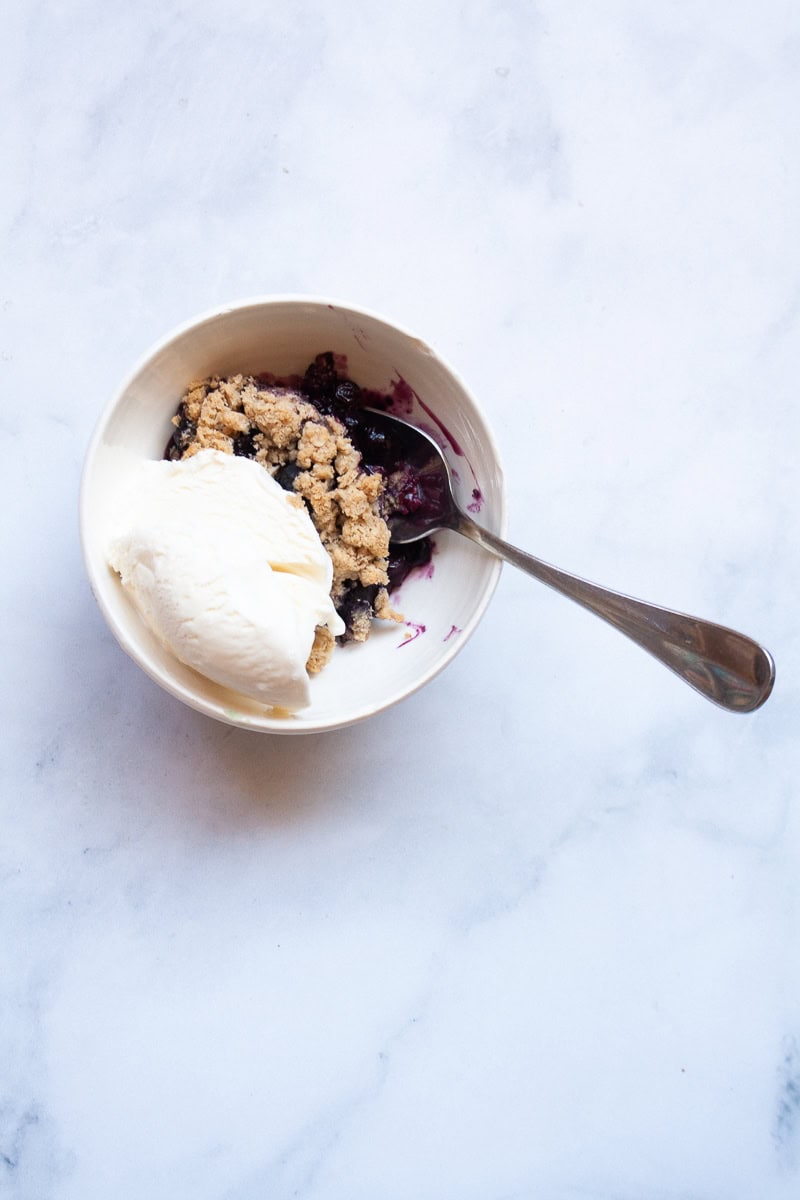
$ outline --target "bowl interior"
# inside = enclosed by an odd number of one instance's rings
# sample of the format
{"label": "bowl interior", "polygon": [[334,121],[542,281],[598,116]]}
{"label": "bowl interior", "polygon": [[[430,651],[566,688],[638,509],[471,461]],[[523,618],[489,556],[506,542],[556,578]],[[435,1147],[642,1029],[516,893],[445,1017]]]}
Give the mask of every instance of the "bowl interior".
{"label": "bowl interior", "polygon": [[478,511],[478,520],[496,532],[503,532],[505,517],[503,480],[493,439],[478,408],[458,378],[422,341],[375,316],[337,303],[292,298],[251,302],[203,317],[170,336],[140,363],[101,419],[86,460],[81,497],[81,530],[88,575],[98,603],[120,644],[159,684],[192,706],[220,720],[248,728],[287,733],[311,732],[352,723],[383,709],[416,690],[449,662],[473,631],[495,589],[500,562],[456,534],[437,534],[432,567],[411,576],[393,596],[394,607],[403,613],[408,624],[376,622],[368,643],[337,648],[330,663],[312,682],[312,706],[287,718],[214,684],[175,660],[143,624],[105,560],[111,520],[128,472],[142,458],[161,458],[172,429],[171,418],[189,382],[214,374],[256,373],[301,374],[316,354],[329,350],[346,356],[348,372],[360,385],[397,395],[396,412],[425,428],[440,443],[451,465],[460,501]]}

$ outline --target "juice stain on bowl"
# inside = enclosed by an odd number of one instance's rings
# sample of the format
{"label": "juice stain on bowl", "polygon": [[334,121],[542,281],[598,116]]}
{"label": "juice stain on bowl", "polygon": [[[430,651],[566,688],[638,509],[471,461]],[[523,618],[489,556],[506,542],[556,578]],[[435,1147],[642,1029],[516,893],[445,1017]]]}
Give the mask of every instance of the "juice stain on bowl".
{"label": "juice stain on bowl", "polygon": [[425,624],[410,622],[405,622],[407,630],[406,634],[403,639],[399,644],[397,648],[402,648],[414,641],[422,634],[426,632],[427,628]]}

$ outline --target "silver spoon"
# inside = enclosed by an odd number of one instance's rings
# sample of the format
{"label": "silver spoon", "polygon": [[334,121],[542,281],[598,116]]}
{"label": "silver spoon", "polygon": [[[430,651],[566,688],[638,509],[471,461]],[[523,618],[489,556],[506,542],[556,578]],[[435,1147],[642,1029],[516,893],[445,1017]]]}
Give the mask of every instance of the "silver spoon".
{"label": "silver spoon", "polygon": [[404,456],[422,477],[430,515],[393,513],[386,518],[394,544],[410,543],[441,529],[453,529],[601,617],[655,657],[706,698],[728,710],[745,714],[756,710],[768,699],[774,683],[775,665],[769,652],[751,639],[728,628],[632,598],[591,583],[556,568],[512,546],[478,524],[460,508],[455,499],[449,467],[437,443],[422,431],[389,413],[369,408],[371,426],[385,424],[386,431],[402,438]]}

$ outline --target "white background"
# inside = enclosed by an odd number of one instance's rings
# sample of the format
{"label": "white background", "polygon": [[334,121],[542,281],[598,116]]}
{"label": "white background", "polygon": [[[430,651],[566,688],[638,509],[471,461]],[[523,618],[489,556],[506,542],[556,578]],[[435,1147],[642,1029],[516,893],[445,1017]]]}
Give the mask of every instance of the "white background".
{"label": "white background", "polygon": [[[3,754],[0,826],[0,1196],[23,1200],[785,1200],[800,1194],[800,976],[798,952],[798,353],[800,349],[800,11],[787,0],[422,2],[388,5],[279,0],[11,3],[4,13],[0,116],[0,432],[3,442]],[[77,487],[87,440],[103,405],[150,342],[205,308],[267,291],[319,293],[377,309],[429,340],[462,374],[494,426],[507,474],[512,540],[583,576],[744,629],[772,649],[779,671],[774,697],[754,717],[719,712],[606,626],[509,568],[474,639],[442,677],[398,708],[355,728],[308,739],[258,736],[212,723],[162,693],[117,649],[84,581],[77,534]]]}

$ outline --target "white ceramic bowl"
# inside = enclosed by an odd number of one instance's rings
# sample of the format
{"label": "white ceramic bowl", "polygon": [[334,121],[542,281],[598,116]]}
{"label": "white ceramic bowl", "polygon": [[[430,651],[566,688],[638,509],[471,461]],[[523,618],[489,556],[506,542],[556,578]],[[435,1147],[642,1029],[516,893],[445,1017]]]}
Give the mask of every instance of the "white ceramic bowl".
{"label": "white ceramic bowl", "polygon": [[162,687],[192,707],[216,719],[248,729],[281,733],[316,732],[355,723],[404,699],[438,674],[466,643],[486,609],[500,574],[500,561],[452,532],[436,534],[432,571],[411,575],[392,598],[409,623],[374,622],[374,632],[366,644],[337,647],[329,664],[312,681],[312,706],[290,717],[280,717],[256,703],[216,685],[176,660],[145,627],[106,561],[106,513],[112,511],[128,470],[140,459],[160,459],[172,428],[171,419],[189,382],[214,374],[273,372],[278,375],[301,374],[317,353],[330,350],[347,357],[348,374],[362,386],[388,392],[402,379],[412,406],[397,411],[435,436],[452,466],[460,500],[468,506],[479,492],[479,520],[498,534],[505,531],[505,492],[494,439],[479,408],[461,380],[422,340],[370,312],[317,298],[277,296],[249,300],[197,317],[166,337],[145,355],[103,413],[88,451],[83,474],[80,507],[81,538],[88,577],[102,613],[123,649]]}

